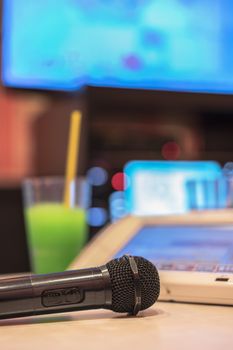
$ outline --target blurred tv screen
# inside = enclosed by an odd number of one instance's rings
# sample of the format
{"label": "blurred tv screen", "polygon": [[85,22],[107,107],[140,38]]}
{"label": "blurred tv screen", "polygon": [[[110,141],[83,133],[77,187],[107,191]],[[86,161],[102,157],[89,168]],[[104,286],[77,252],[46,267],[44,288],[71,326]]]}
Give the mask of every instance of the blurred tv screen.
{"label": "blurred tv screen", "polygon": [[110,0],[4,0],[3,5],[3,15],[2,80],[6,86],[60,90],[76,90],[85,85],[111,87],[151,89],[178,91],[233,93],[233,46],[231,42],[233,34],[233,2],[229,0]]}

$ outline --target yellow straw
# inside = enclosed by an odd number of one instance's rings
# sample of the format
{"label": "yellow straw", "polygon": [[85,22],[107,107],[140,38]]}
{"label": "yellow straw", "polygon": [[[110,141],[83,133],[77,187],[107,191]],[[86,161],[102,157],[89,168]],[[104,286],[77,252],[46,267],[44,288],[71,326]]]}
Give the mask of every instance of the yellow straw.
{"label": "yellow straw", "polygon": [[71,191],[71,184],[75,179],[77,172],[79,153],[80,140],[81,122],[81,113],[78,111],[73,111],[71,115],[70,126],[68,146],[67,156],[66,173],[65,180],[64,203],[66,207],[70,207],[71,205],[71,197],[70,199]]}

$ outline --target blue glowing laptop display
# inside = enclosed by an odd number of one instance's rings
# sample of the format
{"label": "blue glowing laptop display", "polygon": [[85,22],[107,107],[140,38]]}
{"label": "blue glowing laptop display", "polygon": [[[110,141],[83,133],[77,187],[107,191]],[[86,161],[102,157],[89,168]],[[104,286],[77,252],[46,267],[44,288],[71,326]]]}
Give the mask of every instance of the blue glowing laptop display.
{"label": "blue glowing laptop display", "polygon": [[3,4],[3,55],[2,78],[5,85],[18,87],[69,90],[78,89],[85,85],[154,89],[181,91],[218,92],[233,93],[233,47],[231,43],[233,34],[233,2],[229,0],[191,0],[129,0],[125,1],[87,0],[5,0]]}

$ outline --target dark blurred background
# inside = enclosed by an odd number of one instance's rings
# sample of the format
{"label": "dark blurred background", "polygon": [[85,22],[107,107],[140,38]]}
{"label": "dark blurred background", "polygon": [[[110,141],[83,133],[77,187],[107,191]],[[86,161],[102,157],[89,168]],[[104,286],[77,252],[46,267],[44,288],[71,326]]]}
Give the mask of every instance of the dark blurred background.
{"label": "dark blurred background", "polygon": [[[149,54],[155,52],[160,59],[157,69],[158,83],[155,78],[148,78],[148,72],[140,71],[145,52],[144,45],[134,48],[134,53],[123,57],[131,71],[118,81],[111,77],[118,74],[115,66],[105,68],[112,71],[109,80],[106,72],[100,77],[104,64],[116,58],[111,56],[114,49],[108,35],[103,39],[109,51],[99,68],[99,75],[80,74],[80,79],[71,80],[71,86],[62,85],[61,81],[41,81],[34,77],[33,65],[20,71],[21,67],[14,62],[26,62],[31,53],[32,61],[40,55],[40,49],[49,52],[45,69],[60,69],[59,63],[54,61],[54,50],[50,52],[49,44],[45,42],[41,31],[52,25],[46,22],[47,15],[56,4],[53,0],[35,5],[38,11],[44,11],[45,17],[43,24],[24,21],[33,9],[31,3],[25,11],[26,1],[4,1],[4,17],[2,12],[3,1],[1,1],[1,32],[2,82],[0,88],[0,189],[1,251],[7,251],[7,245],[11,242],[12,248],[10,257],[5,254],[0,267],[0,272],[20,271],[29,269],[26,244],[22,223],[22,216],[12,221],[12,215],[19,213],[21,199],[20,186],[24,177],[47,175],[64,175],[70,113],[75,109],[81,109],[83,118],[79,175],[95,174],[95,171],[104,171],[105,179],[100,185],[93,187],[92,207],[104,209],[106,215],[101,222],[90,222],[90,238],[104,225],[110,220],[109,209],[109,197],[112,192],[122,190],[121,174],[125,163],[133,159],[162,160],[216,160],[222,165],[233,158],[233,79],[232,42],[231,37],[233,22],[229,10],[233,5],[228,1],[222,5],[220,1],[183,1],[170,1],[170,8],[155,1],[128,1],[126,8],[117,8],[116,1],[109,5],[104,5],[104,1],[70,2],[70,6],[77,6],[78,10],[94,16],[94,10],[98,15],[98,21],[110,11],[118,28],[124,27],[128,17],[133,23],[133,29],[138,24],[138,36],[143,30],[146,34],[146,45],[154,45]],[[94,46],[95,38],[91,37],[72,39],[77,46],[90,48],[89,56],[100,60],[97,52],[103,48]],[[153,3],[165,20],[152,23],[148,16],[148,11],[153,11]],[[190,70],[178,72],[169,62],[180,62],[181,67],[192,61]],[[79,60],[74,46],[69,52],[70,64]],[[119,10],[124,11],[125,19],[114,18],[114,6]],[[30,28],[38,43],[38,52],[33,51],[36,46],[27,34]],[[180,43],[172,54],[166,47],[170,47],[168,43],[176,41]],[[48,36],[52,42],[56,42],[57,38],[52,31]],[[144,13],[143,21],[149,21],[142,25],[139,19],[139,13]],[[61,24],[56,17],[52,23],[53,27]],[[139,74],[139,79],[133,78],[129,84],[131,74]],[[90,67],[83,64],[76,69],[84,70]],[[211,6],[212,15],[207,19],[205,15],[209,10]],[[174,18],[168,12],[168,8],[174,9]],[[61,0],[60,11],[67,5]],[[117,40],[122,36],[122,42],[125,36],[119,32]],[[200,42],[204,32],[206,41]],[[185,27],[188,31],[184,39]],[[43,78],[44,70],[40,70]],[[11,52],[10,44],[14,46]],[[20,38],[19,27],[22,31]],[[12,261],[10,265],[5,261]]]}

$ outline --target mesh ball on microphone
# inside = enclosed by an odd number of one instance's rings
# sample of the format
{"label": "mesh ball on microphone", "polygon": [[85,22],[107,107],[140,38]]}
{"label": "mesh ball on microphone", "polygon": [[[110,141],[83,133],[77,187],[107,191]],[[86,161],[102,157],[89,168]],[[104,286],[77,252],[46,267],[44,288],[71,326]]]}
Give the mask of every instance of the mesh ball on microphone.
{"label": "mesh ball on microphone", "polygon": [[[130,260],[124,255],[123,257],[109,261],[106,265],[110,276],[112,292],[112,304],[109,308],[116,312],[123,312],[134,313],[135,303],[135,281],[131,266],[130,265]],[[141,296],[141,301],[140,310],[146,309],[154,304],[159,297],[160,289],[160,283],[158,271],[154,265],[149,261],[142,257],[133,256],[133,258],[136,263],[138,272],[138,286]]]}

